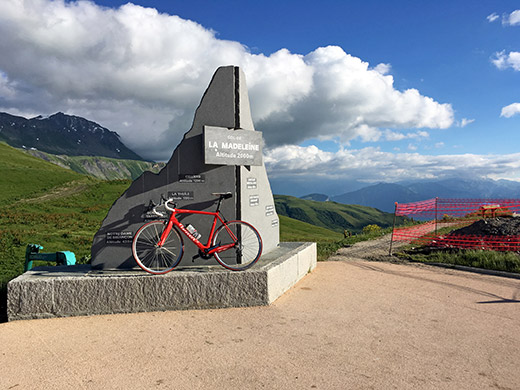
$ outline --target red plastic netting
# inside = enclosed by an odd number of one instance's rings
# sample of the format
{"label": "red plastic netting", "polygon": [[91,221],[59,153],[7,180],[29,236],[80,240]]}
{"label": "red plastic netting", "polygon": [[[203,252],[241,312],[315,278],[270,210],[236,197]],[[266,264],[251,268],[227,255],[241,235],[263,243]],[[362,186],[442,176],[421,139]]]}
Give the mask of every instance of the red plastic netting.
{"label": "red plastic netting", "polygon": [[[411,226],[393,228],[392,241],[399,241],[412,242],[421,245],[444,247],[486,249],[504,251],[520,251],[520,220],[512,217],[520,216],[520,199],[447,199],[437,198],[418,202],[402,204],[396,203],[395,216],[405,216],[416,222]],[[493,228],[491,233],[485,229],[479,230],[481,226]],[[484,221],[484,225],[477,223],[477,221]],[[488,223],[491,218],[494,223]],[[463,233],[465,231],[471,232],[471,234]]]}

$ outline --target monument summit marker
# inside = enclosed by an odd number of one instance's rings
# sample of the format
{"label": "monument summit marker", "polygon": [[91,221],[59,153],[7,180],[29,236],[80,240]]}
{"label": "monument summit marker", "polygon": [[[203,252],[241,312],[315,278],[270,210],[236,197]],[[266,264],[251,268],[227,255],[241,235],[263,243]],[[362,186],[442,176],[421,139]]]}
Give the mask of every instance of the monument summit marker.
{"label": "monument summit marker", "polygon": [[[238,67],[228,66],[217,69],[196,111],[192,127],[174,151],[168,163],[158,174],[146,172],[134,181],[121,197],[113,204],[94,239],[91,252],[93,269],[131,269],[137,266],[131,252],[131,238],[143,223],[159,217],[151,212],[151,208],[165,198],[176,199],[179,208],[207,211],[214,211],[216,206],[215,192],[231,192],[234,196],[222,205],[221,211],[228,220],[242,219],[254,225],[261,235],[265,254],[277,248],[279,243],[279,220],[275,210],[273,197],[263,162],[263,141],[261,132],[255,130],[251,116],[247,89],[243,72]],[[217,264],[214,259],[205,260],[198,257],[198,248],[186,239],[184,256],[180,265],[198,265]],[[210,225],[203,215],[190,215],[182,219],[183,225],[192,224],[206,239],[209,234]]]}
{"label": "monument summit marker", "polygon": [[[268,305],[316,267],[316,243],[279,243],[279,222],[262,157],[262,136],[255,129],[251,118],[245,77],[238,67],[229,66],[217,69],[196,111],[193,124],[173,153],[168,163],[158,174],[147,172],[137,178],[112,206],[93,240],[91,264],[31,270],[8,283],[7,311],[9,320],[148,311]],[[217,265],[216,260],[198,257],[198,248],[189,240],[184,240],[184,255],[178,268],[193,265],[198,266],[162,275],[129,273],[124,270],[139,268],[131,253],[132,241],[138,229],[147,221],[160,218],[151,211],[163,198],[174,198],[179,208],[214,212],[217,199],[213,192],[230,192],[234,195],[221,204],[221,214],[229,221],[239,219],[250,223],[258,230],[263,242],[262,256],[250,272],[226,272],[219,266],[200,269],[199,265]],[[185,218],[178,218],[184,226],[191,224],[207,240],[211,227],[205,216],[191,214]]]}

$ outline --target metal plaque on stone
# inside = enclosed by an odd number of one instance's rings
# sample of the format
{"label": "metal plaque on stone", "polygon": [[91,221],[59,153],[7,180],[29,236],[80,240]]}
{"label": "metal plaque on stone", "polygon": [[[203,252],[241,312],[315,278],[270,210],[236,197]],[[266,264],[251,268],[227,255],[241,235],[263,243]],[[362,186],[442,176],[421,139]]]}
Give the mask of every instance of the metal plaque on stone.
{"label": "metal plaque on stone", "polygon": [[265,206],[265,215],[267,216],[271,216],[275,214],[275,206],[273,205],[269,205]]}
{"label": "metal plaque on stone", "polygon": [[169,191],[168,194],[168,198],[169,198],[175,201],[184,200],[193,200],[194,198],[194,191]]}
{"label": "metal plaque on stone", "polygon": [[223,165],[237,165],[258,166],[262,166],[262,133],[258,131],[242,130],[237,130],[218,127],[204,126],[204,155],[206,164]]}
{"label": "metal plaque on stone", "polygon": [[257,179],[253,177],[249,177],[248,179],[247,177],[246,183],[247,189],[256,189],[257,187]]}
{"label": "metal plaque on stone", "polygon": [[133,240],[133,232],[131,231],[107,231],[106,235],[106,239],[105,243],[108,245],[122,245],[131,244]]}
{"label": "metal plaque on stone", "polygon": [[205,183],[205,175],[203,174],[180,174],[179,177],[179,183]]}

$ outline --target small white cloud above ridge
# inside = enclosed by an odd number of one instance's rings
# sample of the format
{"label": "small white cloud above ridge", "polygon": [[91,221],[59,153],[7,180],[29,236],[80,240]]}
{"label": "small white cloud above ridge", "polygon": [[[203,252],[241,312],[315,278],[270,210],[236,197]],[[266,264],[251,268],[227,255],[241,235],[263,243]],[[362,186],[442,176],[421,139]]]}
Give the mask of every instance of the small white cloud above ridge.
{"label": "small white cloud above ridge", "polygon": [[489,15],[485,18],[490,22],[491,23],[499,19],[499,15],[495,13],[493,13]]}
{"label": "small white cloud above ridge", "polygon": [[520,114],[520,103],[513,103],[509,105],[502,108],[501,113],[501,117],[509,118],[515,115]]}
{"label": "small white cloud above ridge", "polygon": [[511,14],[503,16],[502,23],[505,25],[515,26],[516,25],[520,25],[520,10],[516,10],[512,12],[511,13]]}
{"label": "small white cloud above ridge", "polygon": [[503,70],[504,69],[511,68],[516,71],[520,71],[520,52],[516,52],[512,51],[508,53],[503,51],[495,53],[495,57],[491,60],[494,65],[499,69]]}
{"label": "small white cloud above ridge", "polygon": [[474,120],[476,119],[470,119],[464,118],[460,120],[461,121],[457,123],[458,127],[464,127],[476,121]]}

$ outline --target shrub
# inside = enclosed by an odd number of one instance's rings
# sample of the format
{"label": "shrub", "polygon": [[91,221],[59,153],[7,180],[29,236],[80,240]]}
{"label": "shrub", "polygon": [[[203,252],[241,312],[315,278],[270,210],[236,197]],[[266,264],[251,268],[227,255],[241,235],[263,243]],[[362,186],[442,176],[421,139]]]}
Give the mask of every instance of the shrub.
{"label": "shrub", "polygon": [[365,226],[362,230],[363,234],[377,234],[381,233],[382,229],[379,225],[375,224]]}

